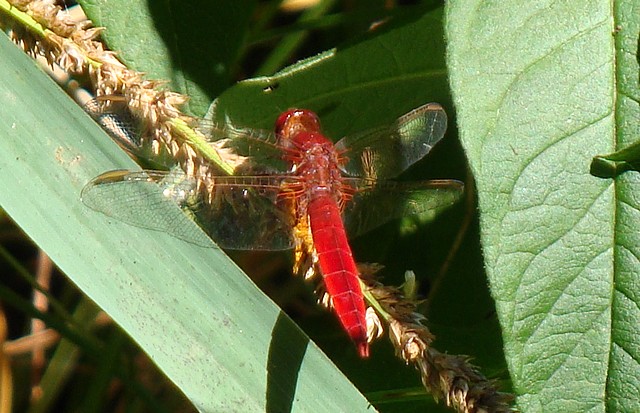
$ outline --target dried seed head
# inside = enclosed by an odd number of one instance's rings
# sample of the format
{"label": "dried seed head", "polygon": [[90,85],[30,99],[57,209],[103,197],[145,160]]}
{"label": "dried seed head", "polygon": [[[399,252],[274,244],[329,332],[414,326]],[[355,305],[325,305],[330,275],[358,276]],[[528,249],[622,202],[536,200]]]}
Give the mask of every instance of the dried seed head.
{"label": "dried seed head", "polygon": [[366,309],[366,316],[365,316],[367,328],[367,340],[370,344],[374,340],[380,338],[384,332],[384,328],[380,319],[375,311],[371,306]]}
{"label": "dried seed head", "polygon": [[436,400],[444,400],[446,404],[461,412],[473,413],[484,412],[513,412],[512,405],[513,395],[498,392],[496,383],[484,377],[469,361],[468,357],[442,354],[430,346],[435,338],[423,323],[424,316],[415,312],[415,302],[405,299],[397,289],[376,284],[368,286],[368,290],[376,299],[378,303],[389,316],[385,319],[389,324],[389,335],[398,355],[407,363],[413,363],[420,372],[423,384]]}

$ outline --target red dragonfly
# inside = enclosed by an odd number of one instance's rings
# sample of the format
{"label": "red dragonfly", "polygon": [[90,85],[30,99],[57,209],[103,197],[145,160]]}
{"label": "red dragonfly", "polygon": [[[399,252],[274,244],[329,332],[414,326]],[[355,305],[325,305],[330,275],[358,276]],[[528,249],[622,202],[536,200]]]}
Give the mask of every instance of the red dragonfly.
{"label": "red dragonfly", "polygon": [[[463,183],[452,180],[438,180],[410,183],[388,181],[425,156],[444,135],[447,123],[446,114],[440,105],[430,102],[402,116],[392,125],[344,138],[334,145],[322,132],[318,116],[310,110],[294,109],[282,113],[275,123],[275,134],[248,130],[237,131],[229,144],[237,150],[246,152],[255,163],[237,176],[214,176],[207,184],[181,171],[111,171],[97,177],[83,189],[82,200],[89,207],[134,225],[160,230],[205,246],[209,241],[188,230],[183,221],[169,221],[162,216],[167,199],[177,204],[190,215],[219,246],[230,249],[276,250],[294,248],[299,251],[310,247],[313,263],[322,275],[327,292],[341,324],[355,344],[361,357],[369,356],[365,308],[358,271],[347,237],[361,234],[392,219],[408,215],[428,213],[434,214],[457,201],[463,192]],[[257,162],[259,158],[268,160],[268,166]]]}

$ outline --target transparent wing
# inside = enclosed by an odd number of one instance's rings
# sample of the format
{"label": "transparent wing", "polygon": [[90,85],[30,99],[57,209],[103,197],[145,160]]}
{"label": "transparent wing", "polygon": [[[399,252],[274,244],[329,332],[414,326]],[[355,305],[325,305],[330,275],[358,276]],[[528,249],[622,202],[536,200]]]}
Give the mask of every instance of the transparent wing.
{"label": "transparent wing", "polygon": [[142,133],[141,126],[127,107],[122,97],[112,96],[114,97],[97,97],[88,101],[83,108],[110,136],[126,150],[130,152],[136,153],[142,145],[141,138]]}
{"label": "transparent wing", "polygon": [[[180,171],[113,171],[97,177],[83,189],[82,198],[86,205],[109,216],[136,226],[162,231],[200,245],[209,245],[209,241],[187,223],[191,218],[223,248],[274,250],[290,248],[293,244],[294,208],[292,197],[282,195],[283,190],[304,184],[286,173],[290,166],[282,157],[282,152],[272,132],[234,127],[229,121],[224,127],[203,119],[199,128],[211,142],[224,140],[226,146],[249,160],[238,172],[242,175],[213,177],[211,185],[200,184]],[[437,181],[413,184],[401,184],[376,180],[396,176],[429,152],[445,133],[447,121],[445,112],[439,104],[431,103],[420,107],[399,118],[393,125],[343,138],[336,146],[345,160],[344,173],[361,178],[344,178],[346,187],[351,187],[354,196],[345,209],[346,224],[352,234],[358,235],[400,216],[425,213],[434,214],[455,202],[462,194],[462,184],[456,181]],[[145,128],[123,110],[122,102],[104,99],[95,107],[88,108],[94,117],[129,151],[144,158],[146,154],[140,151],[145,144],[137,135]],[[177,216],[168,212],[177,205],[187,214]]]}
{"label": "transparent wing", "polygon": [[[84,105],[85,111],[124,149],[142,163],[144,167],[166,169],[175,162],[166,151],[159,153],[144,134],[148,127],[142,119],[136,117],[128,108],[124,97],[120,95],[108,95],[95,98]],[[282,158],[282,153],[277,144],[274,133],[265,130],[237,127],[230,121],[225,124],[217,124],[208,119],[201,119],[198,123],[197,130],[203,134],[208,142],[216,142],[232,150],[234,154],[246,157],[247,160],[238,171],[242,174],[269,174],[286,172],[289,166]]]}
{"label": "transparent wing", "polygon": [[345,137],[335,145],[347,161],[344,167],[344,172],[350,176],[356,176],[371,179],[392,178],[397,176],[414,163],[424,157],[444,135],[447,127],[447,117],[442,107],[436,103],[428,103],[402,116],[390,126],[375,129]]}
{"label": "transparent wing", "polygon": [[392,220],[408,216],[417,215],[426,216],[430,219],[459,200],[464,192],[464,183],[454,180],[435,180],[420,182],[397,182],[387,181],[383,182],[352,178],[346,178],[344,183],[356,191],[352,199],[346,206],[343,213],[345,227],[350,237],[356,237]]}
{"label": "transparent wing", "polygon": [[[181,171],[135,171],[117,170],[100,175],[85,186],[81,196],[84,204],[101,213],[132,225],[164,232],[198,245],[209,246],[209,240],[187,223],[191,218],[221,247],[229,249],[243,249],[278,250],[291,248],[293,244],[292,237],[293,216],[290,205],[286,205],[287,197],[278,197],[282,185],[294,178],[283,176],[228,176],[216,177],[211,189],[206,189]],[[166,213],[177,205],[186,214],[180,215]]]}
{"label": "transparent wing", "polygon": [[239,168],[238,172],[244,174],[250,173],[254,174],[285,173],[290,167],[289,163],[282,158],[282,148],[277,144],[277,140],[274,133],[265,130],[237,127],[230,123],[226,125],[218,125],[205,119],[200,121],[198,129],[201,132],[212,141],[224,141],[224,147],[231,149],[236,154],[250,159],[248,163]]}

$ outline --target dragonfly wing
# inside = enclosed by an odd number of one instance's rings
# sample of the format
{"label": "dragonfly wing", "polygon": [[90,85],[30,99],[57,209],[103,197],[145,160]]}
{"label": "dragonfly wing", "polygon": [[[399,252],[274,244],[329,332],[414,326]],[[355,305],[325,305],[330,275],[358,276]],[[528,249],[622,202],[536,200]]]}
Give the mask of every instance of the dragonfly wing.
{"label": "dragonfly wing", "polygon": [[[102,174],[87,184],[82,192],[82,201],[89,207],[106,215],[132,225],[168,233],[176,237],[201,246],[210,246],[210,240],[190,224],[188,220],[193,220],[221,247],[231,249],[252,249],[275,250],[292,248],[292,214],[277,204],[277,194],[283,177],[216,177],[213,189],[206,191],[202,185],[198,186],[195,179],[187,176],[181,171],[140,171],[136,172],[119,170]],[[170,213],[177,205],[185,214],[179,215]]]}
{"label": "dragonfly wing", "polygon": [[88,101],[83,107],[86,112],[119,144],[128,151],[135,153],[141,145],[141,126],[126,106],[124,100],[112,98],[114,99],[102,98],[94,98]]}
{"label": "dragonfly wing", "polygon": [[424,157],[444,135],[447,127],[447,118],[443,108],[438,103],[428,103],[400,117],[390,126],[384,127],[345,137],[337,143],[336,147],[345,159],[344,172],[351,176],[358,176],[370,179],[391,178],[396,177],[414,163]]}
{"label": "dragonfly wing", "polygon": [[[108,95],[94,98],[83,107],[122,148],[142,162],[144,167],[156,169],[169,169],[170,165],[175,165],[175,160],[160,146],[160,154],[152,143],[154,139],[142,136],[147,128],[144,120],[136,117],[130,110],[124,97],[120,95]],[[263,174],[287,171],[289,164],[282,159],[282,154],[278,147],[274,133],[264,130],[236,127],[230,120],[223,124],[217,124],[208,119],[203,119],[199,121],[197,129],[204,135],[209,143],[222,142],[222,147],[229,148],[234,155],[243,156],[250,160],[237,171],[242,174]]]}
{"label": "dragonfly wing", "polygon": [[129,108],[124,97],[120,95],[105,95],[89,100],[82,108],[93,118],[112,139],[144,168],[157,169],[168,169],[176,163],[165,147],[154,147],[153,140],[149,136],[145,136],[145,132],[148,128],[143,120],[135,116]]}
{"label": "dragonfly wing", "polygon": [[464,190],[464,183],[454,180],[435,180],[409,183],[388,181],[376,182],[359,179],[347,178],[348,185],[357,188],[357,192],[346,206],[343,214],[346,229],[350,237],[356,237],[392,220],[408,216],[419,215],[431,219],[460,199]]}
{"label": "dragonfly wing", "polygon": [[[178,202],[164,195],[156,180],[171,179],[157,171],[141,171],[137,172],[122,170],[117,170],[105,173],[95,178],[84,187],[81,194],[82,202],[89,207],[110,217],[135,226],[168,233],[176,237],[201,246],[211,246],[211,241],[193,226],[185,214],[175,214],[176,205],[181,206]],[[193,183],[184,180],[183,184],[188,192]]]}
{"label": "dragonfly wing", "polygon": [[222,248],[248,250],[280,250],[292,248],[294,243],[292,230],[295,224],[294,206],[290,203],[290,198],[281,196],[282,187],[286,181],[293,179],[285,176],[235,176],[217,178],[208,201],[200,200],[196,208],[192,207],[197,222]]}
{"label": "dragonfly wing", "polygon": [[289,168],[289,163],[282,158],[282,150],[277,144],[277,140],[273,132],[257,129],[253,129],[237,127],[230,122],[224,125],[219,125],[214,123],[207,119],[202,119],[199,124],[198,130],[206,136],[212,141],[224,141],[224,148],[228,148],[235,154],[250,159],[250,163],[241,166],[238,171],[240,173],[264,174],[273,173],[281,173],[286,172]]}

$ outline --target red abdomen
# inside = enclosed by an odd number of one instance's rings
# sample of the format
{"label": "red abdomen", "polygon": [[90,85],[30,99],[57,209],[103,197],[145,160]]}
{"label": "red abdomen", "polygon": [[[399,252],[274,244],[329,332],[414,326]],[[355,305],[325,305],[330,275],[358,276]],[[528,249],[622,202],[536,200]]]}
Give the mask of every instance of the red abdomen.
{"label": "red abdomen", "polygon": [[320,269],[324,279],[325,286],[341,323],[357,347],[361,357],[368,357],[368,347],[365,314],[365,307],[359,281],[357,268],[347,239],[337,203],[329,194],[316,196],[309,203],[307,212],[309,217],[314,244],[318,257]]}

